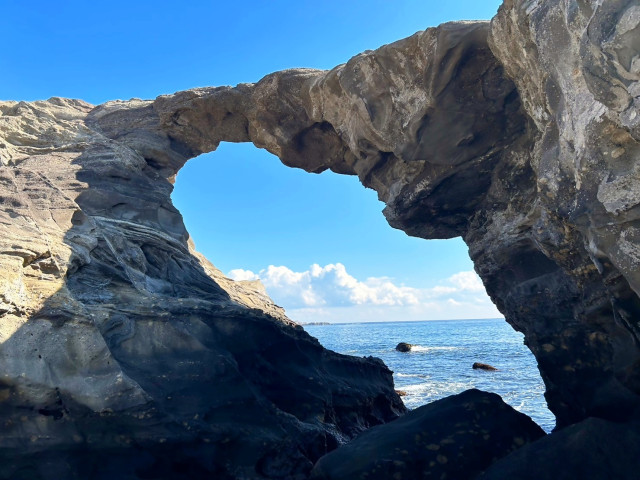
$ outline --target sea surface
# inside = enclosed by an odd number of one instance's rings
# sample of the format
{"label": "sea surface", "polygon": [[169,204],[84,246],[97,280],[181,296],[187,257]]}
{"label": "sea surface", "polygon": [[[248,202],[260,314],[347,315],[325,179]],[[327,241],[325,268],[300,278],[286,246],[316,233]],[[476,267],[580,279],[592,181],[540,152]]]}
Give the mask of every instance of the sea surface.
{"label": "sea surface", "polygon": [[[394,373],[395,389],[406,391],[406,396],[402,397],[406,406],[411,409],[444,397],[474,388],[499,394],[504,401],[519,411],[528,415],[546,431],[550,432],[555,427],[555,417],[548,409],[543,395],[545,390],[533,355],[523,343],[523,335],[513,330],[504,319],[463,320],[363,323],[320,325],[304,325],[305,330],[327,348],[340,353],[356,356],[373,356],[381,358]],[[497,367],[498,371],[472,370],[473,362],[485,363]],[[396,352],[395,347],[400,341],[415,345],[410,353]]]}

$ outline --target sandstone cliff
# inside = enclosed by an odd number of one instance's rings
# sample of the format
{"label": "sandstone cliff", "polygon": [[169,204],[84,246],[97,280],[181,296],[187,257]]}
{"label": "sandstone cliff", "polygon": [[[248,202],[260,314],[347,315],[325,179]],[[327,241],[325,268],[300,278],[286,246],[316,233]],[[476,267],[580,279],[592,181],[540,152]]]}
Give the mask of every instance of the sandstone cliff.
{"label": "sandstone cliff", "polygon": [[[640,7],[635,0],[506,0],[493,22],[448,23],[356,57],[330,71],[295,70],[273,73],[255,84],[190,90],[148,101],[111,102],[94,108],[80,101],[53,99],[45,102],[0,104],[0,131],[3,289],[0,358],[3,365],[0,416],[10,433],[1,440],[5,449],[80,448],[95,442],[110,448],[159,448],[162,438],[182,446],[184,459],[200,448],[198,468],[239,476],[258,464],[256,476],[305,475],[317,457],[366,426],[392,419],[403,410],[386,369],[374,360],[352,359],[327,352],[287,320],[282,311],[257,289],[227,280],[191,248],[180,216],[170,203],[171,179],[188,159],[215,149],[221,141],[250,142],[277,155],[285,164],[312,172],[327,170],[356,176],[387,204],[384,213],[391,226],[423,238],[462,237],[492,299],[535,354],[559,428],[578,423],[564,436],[579,435],[596,421],[632,424],[640,413]],[[242,451],[227,464],[201,462],[213,451],[205,442],[213,442],[219,455]],[[91,425],[101,419],[118,425],[100,439]],[[231,417],[234,436],[223,425]],[[145,468],[161,468],[148,459]]]}

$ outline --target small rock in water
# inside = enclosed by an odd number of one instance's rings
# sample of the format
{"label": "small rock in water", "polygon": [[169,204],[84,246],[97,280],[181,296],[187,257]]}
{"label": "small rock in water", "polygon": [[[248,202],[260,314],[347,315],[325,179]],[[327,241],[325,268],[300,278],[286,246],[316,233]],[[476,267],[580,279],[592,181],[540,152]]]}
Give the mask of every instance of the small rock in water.
{"label": "small rock in water", "polygon": [[402,390],[395,390],[395,392],[398,396],[402,397],[407,395],[407,392]]}
{"label": "small rock in water", "polygon": [[398,351],[403,352],[410,352],[413,345],[408,343],[402,342],[401,342],[394,348]]}
{"label": "small rock in water", "polygon": [[482,363],[476,362],[475,362],[472,367],[474,369],[480,369],[490,371],[497,371],[498,369],[490,365]]}

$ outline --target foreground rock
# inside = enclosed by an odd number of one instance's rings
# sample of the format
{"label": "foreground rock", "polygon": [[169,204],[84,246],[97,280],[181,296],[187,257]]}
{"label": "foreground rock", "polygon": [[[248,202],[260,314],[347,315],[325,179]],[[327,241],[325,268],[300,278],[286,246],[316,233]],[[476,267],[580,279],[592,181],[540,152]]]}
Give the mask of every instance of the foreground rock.
{"label": "foreground rock", "polygon": [[530,480],[550,479],[559,480],[573,480],[578,478],[588,480],[636,480],[640,471],[640,426],[636,424],[619,424],[595,418],[590,418],[585,420],[528,445],[497,462],[482,475],[477,480],[502,480],[507,479]]}
{"label": "foreground rock", "polygon": [[[526,444],[544,436],[544,432],[532,420],[505,404],[498,395],[474,390],[464,392],[415,409],[399,419],[382,426],[375,427],[365,432],[348,444],[321,458],[312,471],[312,479],[332,480],[363,479],[371,480],[406,479],[431,479],[450,478],[458,480],[473,479],[494,462]],[[501,478],[520,478],[513,476]]]}

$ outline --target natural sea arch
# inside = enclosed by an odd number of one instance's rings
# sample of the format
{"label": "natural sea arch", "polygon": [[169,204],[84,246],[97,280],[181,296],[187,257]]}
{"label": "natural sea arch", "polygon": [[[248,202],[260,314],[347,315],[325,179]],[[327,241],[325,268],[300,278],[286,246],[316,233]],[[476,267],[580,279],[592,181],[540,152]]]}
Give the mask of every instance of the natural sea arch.
{"label": "natural sea arch", "polygon": [[[189,467],[190,442],[203,437],[227,445],[227,431],[239,432],[236,422],[223,433],[219,428],[230,391],[244,400],[237,412],[250,427],[263,419],[278,441],[266,446],[252,433],[236,442],[234,452],[249,453],[239,468],[277,469],[292,433],[306,445],[319,446],[300,459],[307,468],[336,443],[330,424],[351,438],[363,428],[394,419],[404,410],[383,365],[371,359],[339,356],[323,349],[267,300],[227,279],[189,246],[182,218],[170,201],[171,180],[186,161],[216,149],[222,141],[249,142],[274,154],[286,165],[316,173],[326,170],[355,176],[383,199],[389,224],[421,239],[462,237],[486,289],[508,323],[521,332],[539,364],[549,406],[558,419],[558,441],[585,430],[589,441],[602,426],[610,439],[618,439],[618,426],[632,434],[640,397],[640,272],[638,268],[637,83],[629,53],[636,50],[635,6],[624,2],[555,2],[506,2],[492,22],[450,23],[361,55],[330,71],[292,70],[271,74],[256,84],[190,90],[151,100],[115,101],[96,107],[81,101],[53,98],[45,102],[2,102],[4,215],[19,242],[6,235],[2,258],[13,287],[4,300],[2,406],[3,425],[18,428],[16,436],[2,436],[15,450],[3,456],[3,467],[19,452],[25,469],[39,468],[31,459],[43,449],[39,440],[55,440],[69,455],[86,445],[76,428],[114,425],[143,438],[154,428],[156,469],[163,469],[163,435],[177,425],[184,440],[176,467]],[[124,441],[134,469],[140,458],[120,435],[96,446],[100,450]],[[282,432],[271,405],[296,417],[280,417],[290,430]],[[345,379],[359,384],[347,395],[337,396]],[[324,383],[294,367],[300,362],[323,377]],[[314,421],[320,414],[331,423],[300,425],[300,419]],[[549,28],[566,42],[545,42]],[[54,451],[45,467],[59,465],[60,451]],[[210,387],[225,385],[257,387],[233,391]],[[353,366],[373,375],[343,375]],[[297,393],[311,402],[280,395],[284,390]],[[177,390],[187,402],[173,403]]]}
{"label": "natural sea arch", "polygon": [[[612,420],[632,417],[638,402],[637,369],[640,359],[638,326],[633,320],[640,310],[637,294],[640,276],[622,253],[633,250],[634,227],[616,216],[616,208],[629,208],[626,197],[616,197],[622,190],[609,186],[597,187],[601,172],[575,183],[579,176],[557,137],[558,127],[569,124],[552,116],[537,117],[527,85],[515,85],[528,79],[505,75],[506,43],[488,45],[491,26],[486,22],[448,23],[356,57],[330,71],[299,69],[273,73],[255,84],[191,90],[160,98],[124,115],[150,114],[132,130],[130,142],[137,143],[136,132],[154,136],[163,146],[159,151],[142,145],[150,162],[169,178],[187,159],[215,150],[222,141],[249,142],[274,154],[286,165],[317,173],[327,170],[357,177],[364,186],[374,189],[385,204],[384,214],[390,225],[422,239],[464,238],[477,271],[494,303],[514,328],[525,334],[525,341],[536,357],[546,386],[546,398],[561,428],[594,415]],[[121,116],[101,119],[101,126],[117,135],[122,130]],[[615,126],[599,126],[593,140],[618,129],[620,139],[629,135]],[[494,37],[508,35],[508,27],[494,20]],[[584,145],[586,151],[600,148]],[[496,47],[504,58],[496,58]]]}
{"label": "natural sea arch", "polygon": [[[396,276],[406,269],[409,278],[424,276],[436,287],[449,294],[445,280],[456,273],[473,268],[465,244],[457,239],[428,241],[407,236],[404,232],[390,228],[381,213],[384,204],[378,201],[374,192],[362,188],[357,179],[325,172],[318,176],[283,166],[276,157],[249,144],[222,143],[216,151],[190,160],[177,174],[172,195],[174,205],[180,209],[195,246],[225,272],[238,267],[256,272],[275,262],[276,266],[293,264],[295,271],[304,271],[320,257],[327,262],[343,261],[348,268],[353,262],[366,262],[371,270],[366,275]],[[446,293],[440,295],[438,308],[425,306],[412,317],[408,307],[377,307],[369,317],[358,314],[359,306],[306,305],[293,295],[282,294],[286,287],[267,284],[267,291],[295,322],[375,322],[370,325],[345,325],[329,328],[304,326],[326,346],[340,353],[380,356],[395,373],[396,387],[401,390],[409,385],[411,391],[405,401],[411,408],[474,387],[502,394],[506,402],[530,415],[548,431],[556,424],[553,416],[547,409],[543,396],[544,390],[533,354],[522,344],[524,336],[497,322],[462,323],[459,332],[450,321],[420,327],[426,332],[450,329],[450,345],[421,346],[411,359],[398,356],[390,342],[384,352],[368,346],[356,354],[348,344],[351,336],[383,339],[385,334],[377,323],[396,320],[400,331],[412,331],[406,320],[480,319],[479,311],[457,316]],[[489,349],[503,349],[515,358],[501,358],[507,371],[492,376],[470,370],[473,361],[485,358]],[[407,383],[406,368],[415,368],[416,361],[424,364],[413,377],[417,384]],[[490,302],[485,292],[475,291],[474,297]],[[447,367],[437,364],[444,354]],[[337,313],[322,315],[322,307]],[[421,302],[428,303],[433,299],[421,298]],[[497,313],[484,318],[499,317]]]}

